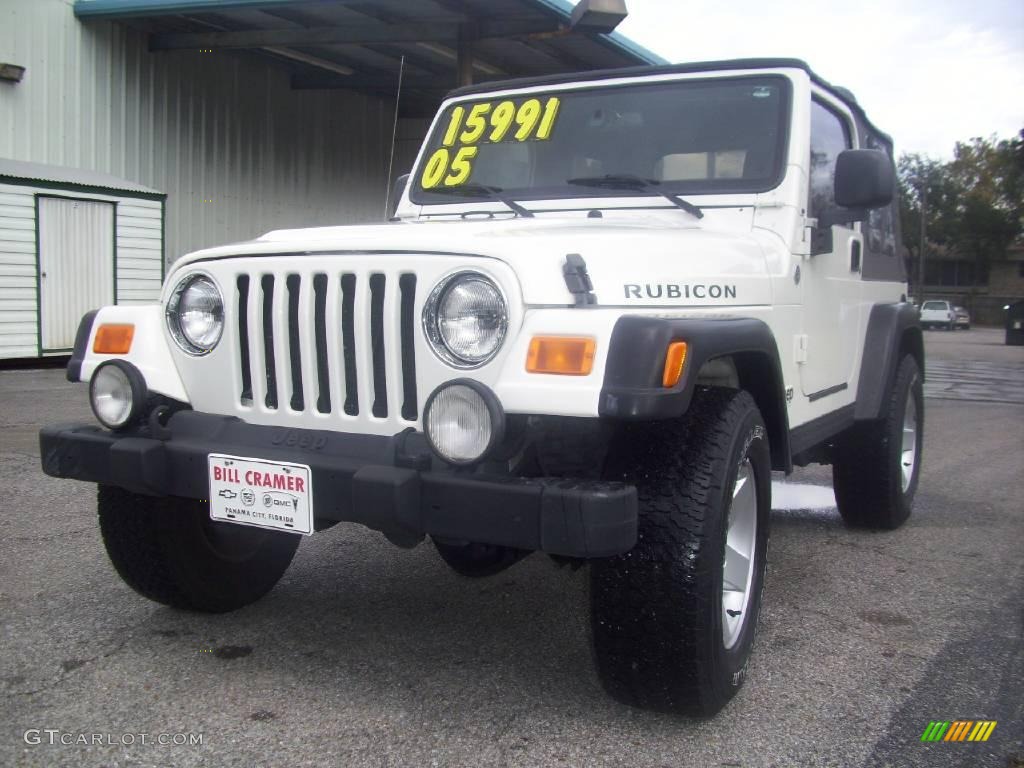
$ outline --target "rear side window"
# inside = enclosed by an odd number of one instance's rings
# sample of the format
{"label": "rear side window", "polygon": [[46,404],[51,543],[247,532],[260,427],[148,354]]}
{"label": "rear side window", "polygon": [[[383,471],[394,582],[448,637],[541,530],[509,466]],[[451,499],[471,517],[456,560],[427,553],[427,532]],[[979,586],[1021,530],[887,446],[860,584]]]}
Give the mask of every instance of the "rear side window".
{"label": "rear side window", "polygon": [[[871,210],[864,225],[867,250],[872,253],[895,258],[897,252],[895,222],[897,208],[895,203],[883,208]],[[866,148],[879,150],[888,152],[888,147],[873,135],[869,133],[866,140]]]}
{"label": "rear side window", "polygon": [[836,208],[834,186],[836,161],[839,153],[851,147],[850,131],[845,120],[823,104],[817,101],[812,101],[811,112],[810,161],[810,215],[815,218]]}

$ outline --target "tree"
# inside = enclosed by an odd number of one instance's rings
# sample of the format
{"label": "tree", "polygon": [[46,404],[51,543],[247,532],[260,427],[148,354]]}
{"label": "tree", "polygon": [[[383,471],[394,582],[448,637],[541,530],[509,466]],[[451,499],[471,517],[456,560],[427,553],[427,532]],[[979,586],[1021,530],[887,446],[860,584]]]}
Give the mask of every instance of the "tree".
{"label": "tree", "polygon": [[1003,140],[976,138],[955,144],[953,161],[942,162],[917,154],[903,154],[897,166],[900,191],[900,213],[904,244],[915,259],[920,257],[919,241],[922,191],[926,199],[926,249],[955,253],[973,262],[981,274],[986,273],[991,260],[1001,257],[1024,231],[1024,130],[1015,138]]}
{"label": "tree", "polygon": [[959,229],[956,245],[959,252],[972,257],[978,264],[987,264],[991,259],[1000,257],[1021,233],[1024,214],[1024,129],[1015,139],[999,141],[976,138],[966,143],[957,143],[954,152],[954,160],[948,165],[955,184],[963,192],[959,207]]}
{"label": "tree", "polygon": [[901,155],[898,164],[901,226],[905,244],[912,254],[918,255],[922,191],[926,199],[926,228],[930,245],[946,246],[952,240],[956,215],[956,207],[960,192],[948,170],[947,165],[939,161],[915,153]]}

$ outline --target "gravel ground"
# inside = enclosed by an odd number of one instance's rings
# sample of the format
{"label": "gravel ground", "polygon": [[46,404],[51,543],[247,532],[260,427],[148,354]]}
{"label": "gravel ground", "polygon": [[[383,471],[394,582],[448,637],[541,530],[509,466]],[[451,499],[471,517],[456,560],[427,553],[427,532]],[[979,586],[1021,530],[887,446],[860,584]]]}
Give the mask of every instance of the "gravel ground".
{"label": "gravel ground", "polygon": [[[823,488],[805,495],[793,484],[829,485],[829,470],[811,467],[790,477],[775,511],[762,623],[747,685],[727,709],[711,721],[656,715],[618,705],[604,695],[591,668],[586,621],[586,571],[557,570],[546,557],[534,556],[490,580],[465,581],[450,573],[429,546],[399,551],[374,532],[344,524],[304,542],[290,570],[271,595],[248,609],[220,617],[185,614],[146,602],[123,585],[107,562],[95,523],[93,487],[42,476],[35,433],[40,424],[90,418],[83,387],[68,385],[56,370],[0,372],[0,476],[6,500],[6,533],[0,545],[0,765],[437,766],[1017,766],[1024,765],[1022,610],[1024,586],[1024,407],[1012,395],[1024,381],[1024,349],[1002,347],[999,333],[981,330],[927,334],[930,361],[956,367],[957,396],[929,389],[924,470],[914,515],[903,529],[887,534],[844,529]],[[919,743],[930,720],[998,720],[988,743]],[[160,745],[160,734],[201,734],[202,744]],[[59,744],[82,733],[134,744]],[[40,744],[25,743],[28,729],[40,730]]]}

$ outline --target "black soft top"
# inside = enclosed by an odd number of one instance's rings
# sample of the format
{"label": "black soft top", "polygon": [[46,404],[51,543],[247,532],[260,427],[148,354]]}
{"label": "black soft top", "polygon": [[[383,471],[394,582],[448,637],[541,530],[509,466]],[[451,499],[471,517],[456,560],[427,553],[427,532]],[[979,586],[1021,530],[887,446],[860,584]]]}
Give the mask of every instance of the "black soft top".
{"label": "black soft top", "polygon": [[832,84],[814,72],[805,61],[793,58],[751,58],[676,64],[631,67],[556,74],[532,77],[492,81],[461,87],[449,92],[448,97],[458,97],[497,90],[601,80],[624,77],[635,77],[649,75],[760,69],[799,69],[806,72],[814,83],[827,90],[850,108],[857,118],[888,144],[891,151],[892,139],[871,123],[854,96],[849,90]]}

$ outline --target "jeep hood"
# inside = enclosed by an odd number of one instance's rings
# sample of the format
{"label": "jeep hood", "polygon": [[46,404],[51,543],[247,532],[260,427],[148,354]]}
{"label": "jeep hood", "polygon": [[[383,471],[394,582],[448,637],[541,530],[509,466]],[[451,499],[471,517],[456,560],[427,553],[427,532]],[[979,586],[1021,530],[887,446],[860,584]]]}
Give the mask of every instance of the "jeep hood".
{"label": "jeep hood", "polygon": [[764,251],[751,233],[703,230],[698,222],[676,216],[638,215],[603,219],[560,217],[515,218],[477,221],[417,221],[377,225],[359,225],[273,231],[253,241],[199,251],[182,258],[174,268],[214,258],[291,254],[404,253],[456,255],[499,259],[512,267],[518,276],[525,303],[532,305],[565,305],[574,303],[561,272],[568,253],[580,254],[585,260],[598,303],[607,306],[706,306],[770,304],[771,294]]}

